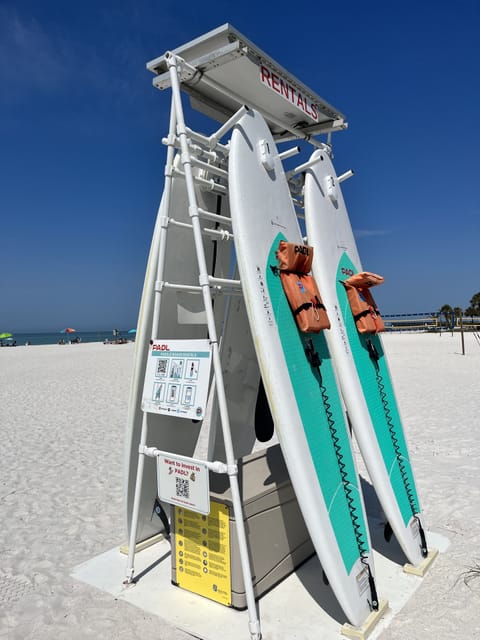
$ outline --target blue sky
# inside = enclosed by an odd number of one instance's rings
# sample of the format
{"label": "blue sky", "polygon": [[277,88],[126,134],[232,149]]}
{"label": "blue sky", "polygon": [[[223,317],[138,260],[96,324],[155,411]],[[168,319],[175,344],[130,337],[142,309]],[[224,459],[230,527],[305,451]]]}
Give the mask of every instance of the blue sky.
{"label": "blue sky", "polygon": [[[162,190],[165,150],[160,140],[168,130],[169,94],[153,89],[146,62],[224,23],[230,23],[348,117],[349,129],[333,136],[337,173],[353,168],[356,176],[342,185],[365,269],[383,274],[387,282],[375,294],[383,313],[435,311],[445,303],[465,308],[480,287],[479,250],[479,163],[480,51],[478,44],[480,5],[476,0],[457,2],[375,2],[307,3],[275,12],[270,3],[178,2],[146,0],[69,3],[1,0],[0,7],[0,251],[1,282],[0,331],[55,330],[71,325],[80,330],[135,326],[151,234]],[[187,111],[187,120],[209,134],[219,125]]]}

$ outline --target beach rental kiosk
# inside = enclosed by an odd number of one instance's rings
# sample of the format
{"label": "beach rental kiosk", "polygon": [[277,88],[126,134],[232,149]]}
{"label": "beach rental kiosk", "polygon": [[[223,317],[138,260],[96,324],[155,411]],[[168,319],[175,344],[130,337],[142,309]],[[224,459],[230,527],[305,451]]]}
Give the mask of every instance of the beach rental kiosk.
{"label": "beach rental kiosk", "polygon": [[[164,142],[167,147],[165,186],[153,235],[137,327],[136,350],[128,412],[125,469],[125,511],[128,533],[127,581],[133,581],[135,551],[157,535],[172,535],[172,582],[204,596],[202,579],[185,581],[185,547],[193,548],[191,560],[202,574],[207,567],[202,561],[211,550],[208,544],[219,544],[220,529],[214,542],[202,537],[205,520],[213,514],[217,523],[223,521],[229,533],[228,549],[217,556],[217,573],[228,576],[216,601],[248,611],[248,632],[253,640],[263,637],[255,599],[274,586],[314,552],[280,447],[273,435],[263,446],[258,437],[268,411],[259,412],[261,380],[235,257],[229,205],[229,133],[249,111],[265,121],[276,144],[303,141],[322,149],[325,143],[315,137],[347,128],[346,117],[268,56],[229,24],[224,25],[147,63],[147,67],[154,75],[153,86],[171,92],[170,127]],[[187,127],[181,93],[187,94],[192,108],[220,122],[219,128],[209,136]],[[268,170],[272,150],[260,142],[259,153]],[[300,152],[296,145],[279,155],[282,161]],[[307,166],[301,164],[288,174],[296,198],[293,178]],[[364,620],[349,620],[352,624],[360,626]],[[231,569],[225,571],[226,556]]]}

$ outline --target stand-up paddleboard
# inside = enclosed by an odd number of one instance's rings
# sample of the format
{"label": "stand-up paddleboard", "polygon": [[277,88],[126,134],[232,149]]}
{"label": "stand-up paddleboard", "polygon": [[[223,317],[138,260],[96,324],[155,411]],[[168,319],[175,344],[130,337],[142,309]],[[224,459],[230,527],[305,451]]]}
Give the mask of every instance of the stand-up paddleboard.
{"label": "stand-up paddleboard", "polygon": [[[331,586],[348,619],[355,625],[361,624],[370,612],[372,603],[377,600],[373,576],[373,563],[363,501],[345,417],[324,335],[300,334],[292,314],[277,271],[276,251],[282,239],[299,244],[303,243],[284,172],[271,134],[262,116],[253,109],[240,119],[232,133],[229,162],[230,206],[240,275],[248,314],[266,394],[274,420],[276,431],[298,501],[313,543]],[[318,368],[307,359],[306,350],[310,346],[322,362]]]}
{"label": "stand-up paddleboard", "polygon": [[[218,334],[221,340],[221,356],[225,385],[228,389],[227,397],[234,451],[238,457],[250,453],[255,445],[255,412],[259,390],[260,375],[242,296],[217,295],[214,302],[214,311]],[[130,534],[143,413],[141,405],[146,367],[152,330],[155,292],[161,229],[168,216],[183,223],[189,222],[187,193],[185,179],[177,173],[173,178],[169,207],[164,193],[157,218],[148,261],[137,326],[136,345],[126,427],[124,491],[124,509],[128,539]],[[147,445],[180,455],[193,456],[198,442],[201,429],[213,429],[216,436],[210,447],[215,459],[225,460],[222,434],[217,411],[208,411],[204,423],[159,414],[147,413],[148,437]],[[207,327],[202,294],[163,289],[158,326],[153,328],[153,335],[159,338],[176,339],[207,338]],[[198,266],[192,230],[170,224],[166,244],[164,282],[198,285]],[[157,489],[155,460],[146,456],[136,539],[138,543],[165,529],[161,520],[154,512]],[[211,274],[221,278],[232,277],[232,243],[205,237],[204,243],[207,265]],[[228,216],[228,198],[215,195],[195,187],[200,208]],[[216,228],[216,223],[203,222],[202,227]],[[179,165],[178,155],[174,164]],[[205,424],[210,418],[213,424]]]}
{"label": "stand-up paddleboard", "polygon": [[331,329],[327,335],[327,342],[335,364],[348,414],[369,474],[387,519],[409,561],[417,565],[426,554],[426,547],[422,517],[412,468],[398,408],[380,336],[376,334],[360,334],[357,329],[342,281],[362,270],[352,230],[335,171],[326,148],[314,152],[310,160],[319,160],[305,175],[305,217],[308,241],[315,249],[313,271],[331,322]]}

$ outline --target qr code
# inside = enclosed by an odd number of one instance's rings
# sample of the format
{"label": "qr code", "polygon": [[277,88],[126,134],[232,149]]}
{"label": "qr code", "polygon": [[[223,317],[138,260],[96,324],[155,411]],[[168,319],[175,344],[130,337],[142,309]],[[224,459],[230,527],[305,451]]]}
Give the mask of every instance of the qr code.
{"label": "qr code", "polygon": [[167,372],[168,359],[159,359],[157,362],[156,371],[156,375],[159,376],[165,376]]}
{"label": "qr code", "polygon": [[189,480],[184,478],[176,477],[176,496],[188,499],[190,498],[189,484]]}

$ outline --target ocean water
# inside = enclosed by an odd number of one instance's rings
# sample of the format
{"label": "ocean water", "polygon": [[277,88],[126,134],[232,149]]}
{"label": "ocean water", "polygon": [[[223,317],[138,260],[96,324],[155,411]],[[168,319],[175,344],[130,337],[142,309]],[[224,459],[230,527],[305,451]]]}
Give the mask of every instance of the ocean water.
{"label": "ocean water", "polygon": [[[13,333],[13,342],[16,341],[16,346],[24,346],[27,342],[33,345],[39,345],[58,344],[61,339],[66,343],[79,338],[81,343],[94,342],[103,342],[106,340],[112,341],[117,339],[113,334],[112,329],[108,330],[88,331],[78,331],[68,334],[57,332],[47,332],[39,333],[31,332]],[[135,340],[135,334],[129,334],[126,330],[119,332],[118,338],[124,338],[131,340]],[[2,340],[4,346],[9,345],[12,341]]]}

